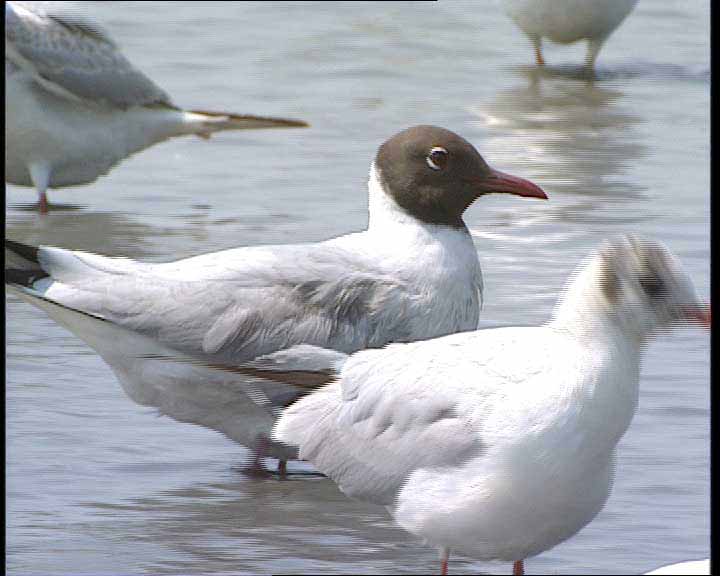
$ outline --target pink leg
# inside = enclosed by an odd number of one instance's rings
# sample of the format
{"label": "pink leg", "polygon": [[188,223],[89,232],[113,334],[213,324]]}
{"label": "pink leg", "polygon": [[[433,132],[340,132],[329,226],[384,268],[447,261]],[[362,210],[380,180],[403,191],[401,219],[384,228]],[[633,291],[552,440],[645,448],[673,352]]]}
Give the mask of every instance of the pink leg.
{"label": "pink leg", "polygon": [[28,168],[29,174],[35,188],[39,195],[38,207],[41,214],[46,214],[48,211],[48,202],[46,194],[46,191],[49,185],[51,169],[47,164],[41,162],[39,163],[29,163]]}
{"label": "pink leg", "polygon": [[257,475],[268,474],[263,465],[262,460],[267,450],[269,444],[269,440],[266,436],[261,436],[258,441],[253,454],[253,460],[251,465],[246,470],[247,473]]}
{"label": "pink leg", "polygon": [[514,562],[513,567],[513,576],[523,576],[524,574],[524,565],[523,560],[518,561]]}
{"label": "pink leg", "polygon": [[448,568],[449,550],[448,548],[443,548],[440,550],[441,572],[441,576],[447,576],[448,572]]}
{"label": "pink leg", "polygon": [[542,40],[540,36],[531,36],[531,40],[533,44],[535,52],[536,61],[537,65],[541,67],[545,65],[545,63],[542,52]]}
{"label": "pink leg", "polygon": [[48,203],[47,196],[45,192],[41,192],[40,195],[38,204],[39,208],[39,212],[42,214],[47,214],[48,212]]}

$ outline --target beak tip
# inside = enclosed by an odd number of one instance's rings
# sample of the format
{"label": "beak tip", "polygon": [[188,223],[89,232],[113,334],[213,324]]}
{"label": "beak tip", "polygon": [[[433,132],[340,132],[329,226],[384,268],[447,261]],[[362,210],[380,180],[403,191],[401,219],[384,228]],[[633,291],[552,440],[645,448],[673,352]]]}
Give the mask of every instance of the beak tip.
{"label": "beak tip", "polygon": [[495,169],[491,169],[491,179],[483,182],[484,188],[483,192],[503,192],[525,197],[548,200],[548,196],[539,186],[528,180],[507,174]]}

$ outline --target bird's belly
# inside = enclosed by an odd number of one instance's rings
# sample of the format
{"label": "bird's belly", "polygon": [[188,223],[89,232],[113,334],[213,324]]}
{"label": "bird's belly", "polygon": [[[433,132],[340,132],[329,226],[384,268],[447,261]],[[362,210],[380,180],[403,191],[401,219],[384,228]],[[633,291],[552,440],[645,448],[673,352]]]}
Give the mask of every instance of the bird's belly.
{"label": "bird's belly", "polygon": [[183,364],[151,359],[140,360],[103,354],[103,358],[111,367],[126,394],[136,403],[157,408],[160,413],[181,422],[199,425],[221,432],[233,441],[255,450],[262,438],[264,454],[275,458],[292,459],[297,457],[296,449],[271,442],[265,444],[270,436],[275,416],[269,403],[264,403],[268,384]]}
{"label": "bird's belly", "polygon": [[521,29],[528,34],[542,36],[556,43],[567,44],[583,39],[601,38],[607,35],[615,29],[636,4],[636,0],[612,0],[601,2],[594,0],[505,0],[505,10]]}
{"label": "bird's belly", "polygon": [[50,187],[72,186],[89,183],[106,173],[116,164],[131,154],[163,140],[177,132],[179,112],[137,108],[120,110],[63,98],[39,88],[30,81],[10,78],[6,98],[6,147],[7,181],[20,185],[32,185],[27,165],[35,162],[47,165],[50,169]]}
{"label": "bird's belly", "polygon": [[28,82],[9,82],[6,100],[6,162],[8,166],[7,181],[21,185],[32,185],[27,166],[35,162],[47,165],[50,169],[50,186],[55,187],[89,183],[105,172],[122,157],[121,146],[111,124],[106,121],[105,114],[95,111],[78,102],[72,102],[34,88]]}
{"label": "bird's belly", "polygon": [[543,469],[526,469],[519,474],[468,466],[440,479],[435,471],[415,471],[399,495],[396,508],[391,510],[400,526],[438,546],[444,546],[469,556],[485,560],[515,561],[531,557],[549,549],[571,537],[591,521],[603,507],[611,489],[614,466],[613,458],[607,458],[590,469],[585,468],[580,479],[575,470],[547,472]]}

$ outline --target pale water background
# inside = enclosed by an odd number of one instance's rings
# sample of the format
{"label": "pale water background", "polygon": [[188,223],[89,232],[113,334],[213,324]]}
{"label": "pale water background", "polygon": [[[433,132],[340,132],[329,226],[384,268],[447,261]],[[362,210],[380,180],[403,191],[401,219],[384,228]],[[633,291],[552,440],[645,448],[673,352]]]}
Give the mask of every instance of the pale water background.
{"label": "pale water background", "polygon": [[[450,127],[477,145],[491,165],[536,181],[550,194],[549,203],[499,195],[482,198],[465,216],[475,238],[487,283],[482,324],[537,323],[548,317],[558,291],[577,262],[603,239],[621,231],[634,231],[665,240],[685,263],[704,298],[709,298],[709,3],[698,0],[642,0],[599,55],[599,81],[586,83],[568,65],[582,62],[584,45],[545,48],[551,71],[537,74],[528,41],[493,2],[289,4],[77,2],[82,11],[101,22],[135,63],[185,107],[296,117],[311,122],[312,129],[219,134],[209,142],[189,137],[158,145],[130,159],[90,186],[49,192],[52,201],[83,205],[80,210],[41,217],[21,207],[36,200],[34,191],[8,186],[6,236],[15,239],[159,261],[241,245],[318,240],[364,227],[366,220],[366,174],[377,145],[398,130],[421,122]],[[86,346],[34,308],[7,297],[7,570],[13,574],[436,573],[437,553],[394,526],[383,509],[346,499],[328,479],[250,480],[237,471],[248,452],[214,432],[160,417],[128,399],[105,364]],[[689,328],[658,338],[649,348],[643,367],[639,411],[620,446],[616,486],[604,511],[576,537],[526,563],[528,573],[641,573],[659,565],[709,555],[709,333]],[[450,573],[509,572],[510,565],[484,563],[454,556]]]}

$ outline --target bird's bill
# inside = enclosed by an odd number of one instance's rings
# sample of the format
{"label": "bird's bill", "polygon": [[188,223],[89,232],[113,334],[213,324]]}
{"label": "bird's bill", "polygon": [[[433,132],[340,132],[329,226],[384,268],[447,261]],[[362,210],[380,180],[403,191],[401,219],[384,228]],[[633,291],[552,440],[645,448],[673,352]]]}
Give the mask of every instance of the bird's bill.
{"label": "bird's bill", "polygon": [[[295,128],[308,127],[309,124],[300,120],[272,117],[268,117],[246,114],[239,114],[201,110],[190,110],[190,114],[195,114],[209,118],[203,120],[210,120],[209,132],[215,131],[218,129],[238,129],[236,130],[249,129],[282,128]],[[218,124],[216,130],[212,129],[212,124]]]}
{"label": "bird's bill", "polygon": [[698,323],[709,329],[711,325],[711,309],[709,305],[704,307],[687,307],[683,309],[683,317],[688,321]]}
{"label": "bird's bill", "polygon": [[299,120],[270,117],[265,117],[250,115],[233,115],[231,118],[233,123],[240,129],[288,128],[295,128],[308,127],[309,123]]}
{"label": "bird's bill", "polygon": [[525,197],[529,197],[541,199],[549,199],[544,191],[537,185],[525,179],[504,173],[498,170],[490,169],[490,174],[476,181],[480,194],[493,193],[507,193]]}

